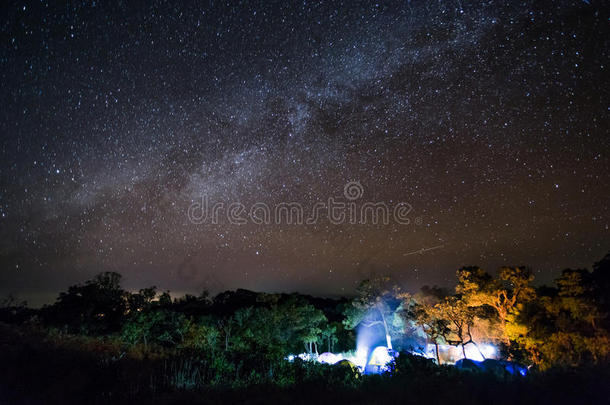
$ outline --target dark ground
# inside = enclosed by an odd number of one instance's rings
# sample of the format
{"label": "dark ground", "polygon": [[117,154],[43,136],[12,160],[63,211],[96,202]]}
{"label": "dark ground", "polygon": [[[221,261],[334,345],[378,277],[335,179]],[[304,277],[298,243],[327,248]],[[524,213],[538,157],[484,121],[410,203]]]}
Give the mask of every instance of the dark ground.
{"label": "dark ground", "polygon": [[426,364],[419,364],[417,359],[404,358],[393,376],[363,376],[356,386],[330,385],[325,377],[308,379],[287,387],[268,386],[230,387],[217,387],[206,390],[176,390],[152,383],[153,377],[146,373],[155,366],[153,362],[128,359],[110,360],[102,354],[105,349],[92,351],[82,348],[59,347],[36,333],[2,324],[0,328],[0,404],[22,405],[55,404],[181,404],[225,404],[232,403],[255,404],[284,403],[297,404],[324,403],[377,404],[395,403],[430,404],[444,403],[455,404],[597,404],[610,403],[610,371],[605,367],[554,370],[521,378],[469,372]]}

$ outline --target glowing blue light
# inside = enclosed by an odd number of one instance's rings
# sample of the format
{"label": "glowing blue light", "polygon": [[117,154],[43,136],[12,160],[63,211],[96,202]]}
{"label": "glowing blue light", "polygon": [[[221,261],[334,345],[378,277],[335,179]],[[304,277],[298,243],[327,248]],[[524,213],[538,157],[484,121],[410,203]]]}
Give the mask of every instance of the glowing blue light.
{"label": "glowing blue light", "polygon": [[385,366],[393,360],[388,351],[387,347],[383,346],[379,346],[374,349],[372,353],[371,358],[369,361],[369,365],[381,366]]}

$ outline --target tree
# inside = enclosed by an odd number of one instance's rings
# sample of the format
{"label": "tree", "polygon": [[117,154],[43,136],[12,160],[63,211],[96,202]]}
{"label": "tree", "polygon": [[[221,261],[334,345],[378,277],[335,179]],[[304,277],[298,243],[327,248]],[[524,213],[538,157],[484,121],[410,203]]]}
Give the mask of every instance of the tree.
{"label": "tree", "polygon": [[308,353],[312,354],[313,352],[318,353],[318,349],[317,345],[322,333],[322,326],[328,322],[324,314],[319,310],[309,304],[300,304],[296,302],[292,302],[283,307],[287,307],[288,321],[295,334],[296,338],[303,342]]}
{"label": "tree", "polygon": [[551,299],[545,300],[546,311],[554,321],[554,327],[546,340],[550,343],[541,346],[542,353],[547,364],[579,365],[585,362],[596,362],[608,356],[608,333],[599,326],[602,315],[597,306],[592,293],[594,289],[591,282],[591,273],[585,269],[566,269],[556,281],[558,288],[558,294]]}
{"label": "tree", "polygon": [[610,251],[601,260],[593,265],[593,270],[591,274],[591,289],[592,295],[603,318],[601,321],[603,324],[606,330],[610,330]]}
{"label": "tree", "polygon": [[98,334],[112,332],[120,330],[127,307],[126,292],[120,287],[121,275],[113,272],[106,272],[98,275],[81,285],[76,285],[69,287],[68,291],[60,293],[56,303],[46,310],[51,314],[52,322],[67,326],[71,330],[77,332]]}
{"label": "tree", "polygon": [[336,335],[337,327],[328,323],[321,331],[321,337],[325,342],[326,340],[328,352],[332,352],[334,344],[338,342],[338,339]]}
{"label": "tree", "polygon": [[529,360],[543,370],[555,366],[576,366],[586,363],[597,363],[607,360],[610,353],[610,338],[607,330],[603,325],[604,314],[597,300],[597,287],[595,278],[587,269],[566,269],[556,281],[557,288],[539,288],[537,294],[533,295],[518,311],[510,314],[507,321],[509,335],[527,355]]}
{"label": "tree", "polygon": [[448,320],[443,317],[443,313],[437,305],[444,300],[448,293],[438,288],[423,287],[421,293],[415,299],[416,302],[411,311],[411,316],[415,321],[416,325],[420,326],[426,335],[429,341],[435,345],[435,352],[437,364],[441,364],[439,349],[439,344],[446,343],[445,337],[449,335],[450,331],[448,324]]}
{"label": "tree", "polygon": [[142,343],[146,349],[152,343],[163,346],[170,347],[174,347],[183,343],[187,334],[191,328],[191,321],[187,319],[184,315],[162,308],[155,308],[148,311],[135,313],[125,324],[122,331],[123,340],[132,345]]}
{"label": "tree", "polygon": [[252,351],[262,351],[266,353],[283,357],[289,353],[302,351],[303,345],[308,353],[317,352],[317,344],[319,343],[323,325],[327,324],[327,320],[323,313],[311,305],[293,298],[278,304],[277,298],[267,297],[270,303],[269,307],[251,307],[239,309],[230,317],[219,322],[219,329],[225,340],[225,350]]}
{"label": "tree", "polygon": [[533,277],[530,269],[526,267],[504,267],[499,270],[498,277],[494,279],[487,272],[475,266],[473,267],[465,267],[457,271],[458,281],[456,292],[469,307],[481,307],[488,306],[494,309],[499,322],[499,328],[501,332],[501,337],[505,344],[510,345],[511,340],[516,337],[509,332],[516,329],[508,323],[516,319],[521,306],[536,294],[531,284]]}
{"label": "tree", "polygon": [[155,285],[148,288],[140,289],[138,293],[127,294],[127,304],[129,312],[138,312],[146,309],[150,307],[157,294]]}
{"label": "tree", "polygon": [[95,276],[94,279],[88,282],[95,285],[104,291],[117,291],[121,290],[120,282],[122,278],[121,274],[114,272],[104,272]]}
{"label": "tree", "polygon": [[183,341],[181,346],[202,350],[208,350],[214,353],[218,350],[220,333],[218,329],[209,323],[190,321]]}
{"label": "tree", "polygon": [[494,283],[492,276],[484,270],[477,266],[468,266],[460,268],[457,272],[458,283],[455,289],[456,293],[468,298],[472,303],[486,304],[488,299],[486,295],[497,287],[497,283]]}
{"label": "tree", "polygon": [[471,343],[478,347],[473,339],[472,333],[472,329],[474,325],[475,317],[475,309],[467,305],[466,301],[456,296],[449,296],[443,301],[435,305],[436,318],[443,321],[442,327],[446,327],[442,336],[447,343],[457,346],[461,346],[464,358],[467,358],[465,350],[465,346]]}
{"label": "tree", "polygon": [[169,290],[167,290],[160,294],[158,301],[158,304],[161,306],[167,307],[171,306],[173,302]]}
{"label": "tree", "polygon": [[394,326],[394,318],[402,308],[401,303],[408,298],[408,294],[401,292],[400,288],[391,282],[387,276],[375,279],[362,281],[357,288],[357,296],[352,301],[351,305],[346,307],[344,311],[345,320],[343,321],[346,328],[353,329],[360,325],[369,328],[378,325],[382,327],[385,333],[386,342],[388,349],[392,349],[392,334],[395,333]]}

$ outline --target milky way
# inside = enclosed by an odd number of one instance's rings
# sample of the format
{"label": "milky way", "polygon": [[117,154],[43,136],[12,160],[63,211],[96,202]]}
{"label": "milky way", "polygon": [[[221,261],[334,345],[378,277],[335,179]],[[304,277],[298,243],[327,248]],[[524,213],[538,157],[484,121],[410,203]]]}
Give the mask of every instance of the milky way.
{"label": "milky way", "polygon": [[[337,2],[199,2],[190,5],[137,1],[115,6],[89,1],[75,5],[25,1],[2,5],[0,216],[0,290],[43,302],[63,288],[105,270],[122,272],[130,289],[154,284],[177,292],[245,288],[272,291],[302,291],[325,295],[349,294],[359,279],[388,273],[411,291],[425,284],[451,285],[458,266],[477,264],[492,271],[502,265],[530,265],[540,281],[551,281],[563,267],[588,267],[610,250],[609,213],[608,14],[599,1],[467,2],[463,1]],[[296,201],[307,211],[330,196],[345,201],[344,185],[351,181],[363,186],[359,203],[409,204],[409,223],[335,223],[323,217],[309,224],[274,223],[237,225],[226,221],[192,223],[188,209],[204,196],[212,202],[276,205]]]}

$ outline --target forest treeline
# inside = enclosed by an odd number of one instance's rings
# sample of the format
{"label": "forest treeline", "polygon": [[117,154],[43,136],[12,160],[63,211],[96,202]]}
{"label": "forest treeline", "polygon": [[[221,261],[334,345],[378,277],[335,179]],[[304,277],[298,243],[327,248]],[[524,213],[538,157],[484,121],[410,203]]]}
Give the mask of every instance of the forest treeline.
{"label": "forest treeline", "polygon": [[[213,297],[205,292],[173,299],[169,292],[152,287],[130,292],[121,287],[121,274],[106,272],[61,293],[54,304],[36,310],[8,299],[0,310],[2,345],[10,349],[3,352],[3,361],[12,364],[29,359],[31,365],[52,363],[60,370],[76,363],[83,370],[97,370],[96,389],[116,395],[117,386],[125,396],[176,390],[208,389],[212,387],[250,387],[264,385],[288,387],[315,381],[348,389],[367,383],[357,369],[348,365],[332,366],[285,360],[289,354],[354,351],[357,330],[368,327],[379,340],[370,344],[392,345],[393,349],[402,352],[393,368],[393,376],[442,366],[443,360],[438,354],[440,345],[460,347],[465,357],[467,345],[494,344],[502,357],[526,365],[533,374],[586,367],[606,367],[610,352],[610,304],[607,293],[610,286],[610,253],[591,269],[565,269],[552,286],[535,286],[533,272],[526,267],[503,267],[494,275],[474,266],[458,269],[455,289],[427,287],[415,294],[405,292],[388,278],[361,281],[354,297],[338,299],[320,298],[299,294],[259,293],[241,289],[223,292]],[[435,345],[436,363],[410,354],[422,352]],[[4,371],[2,378],[8,380],[21,374]]]}

